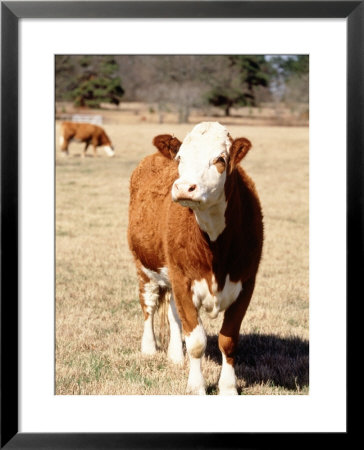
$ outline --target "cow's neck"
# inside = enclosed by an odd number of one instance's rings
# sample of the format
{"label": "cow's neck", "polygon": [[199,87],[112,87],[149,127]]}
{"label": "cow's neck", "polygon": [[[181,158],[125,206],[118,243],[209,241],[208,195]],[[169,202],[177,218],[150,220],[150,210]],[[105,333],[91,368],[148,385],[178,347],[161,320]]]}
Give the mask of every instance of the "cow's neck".
{"label": "cow's neck", "polygon": [[225,218],[225,214],[227,203],[225,198],[225,194],[223,194],[217,203],[207,209],[202,210],[198,209],[194,210],[195,217],[198,224],[201,230],[207,233],[211,242],[216,241],[219,235],[224,231],[226,224]]}

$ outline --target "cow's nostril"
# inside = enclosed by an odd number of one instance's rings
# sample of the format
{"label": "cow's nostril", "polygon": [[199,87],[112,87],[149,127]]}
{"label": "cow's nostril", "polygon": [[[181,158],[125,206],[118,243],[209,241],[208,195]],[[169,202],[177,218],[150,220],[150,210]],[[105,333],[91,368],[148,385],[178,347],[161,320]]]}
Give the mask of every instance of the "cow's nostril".
{"label": "cow's nostril", "polygon": [[193,192],[196,188],[197,187],[195,183],[194,185],[191,185],[188,190],[188,192]]}

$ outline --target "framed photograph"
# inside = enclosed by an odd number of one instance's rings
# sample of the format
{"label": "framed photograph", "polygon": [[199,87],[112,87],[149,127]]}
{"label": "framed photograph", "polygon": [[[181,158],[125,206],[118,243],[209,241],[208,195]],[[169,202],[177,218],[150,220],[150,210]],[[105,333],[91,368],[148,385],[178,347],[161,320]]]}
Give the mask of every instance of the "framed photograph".
{"label": "framed photograph", "polygon": [[[226,2],[214,1],[60,2],[10,2],[1,2],[1,434],[1,448],[167,448],[238,448],[260,446],[273,438],[286,442],[300,432],[302,440],[332,432],[344,439],[348,437],[347,306],[350,297],[360,297],[363,266],[363,154],[363,1]],[[178,148],[188,148],[197,123],[208,121],[216,132],[215,143],[222,128],[234,145],[252,149],[243,165],[256,184],[262,204],[265,231],[262,261],[253,298],[243,325],[235,367],[237,396],[214,395],[225,391],[223,376],[228,371],[223,338],[218,341],[219,328],[208,328],[203,372],[208,396],[183,395],[193,385],[187,357],[195,353],[187,339],[185,365],[176,371],[162,351],[139,362],[140,352],[150,353],[149,304],[154,274],[145,266],[139,275],[149,277],[140,295],[145,321],[142,341],[143,314],[139,304],[137,280],[126,236],[130,175],[142,158],[153,152],[153,144],[164,156],[178,160]],[[218,237],[194,210],[199,181],[180,195],[212,243]],[[215,172],[221,175],[233,162],[221,153],[207,156]],[[246,92],[237,96],[233,87],[249,64]],[[204,285],[191,286],[195,306]],[[156,286],[164,294],[165,273],[161,270]],[[237,289],[239,282],[226,281],[224,291]],[[220,306],[216,303],[203,305],[211,314]],[[158,346],[168,348],[162,333],[157,336]],[[165,148],[167,137],[179,146]],[[132,232],[128,243],[135,256]],[[171,339],[174,330],[169,316]]]}

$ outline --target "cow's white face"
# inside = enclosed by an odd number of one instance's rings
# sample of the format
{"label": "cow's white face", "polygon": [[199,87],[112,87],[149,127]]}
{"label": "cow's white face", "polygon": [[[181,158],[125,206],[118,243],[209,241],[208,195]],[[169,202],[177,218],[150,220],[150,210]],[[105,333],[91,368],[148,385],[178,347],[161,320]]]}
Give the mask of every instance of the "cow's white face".
{"label": "cow's white face", "polygon": [[224,186],[226,178],[226,171],[230,146],[231,146],[231,139],[226,128],[216,122],[204,122],[195,126],[191,132],[185,138],[175,158],[179,162],[178,169],[179,177],[174,183],[172,187],[172,200],[184,206],[194,209],[205,209],[225,199]]}
{"label": "cow's white face", "polygon": [[107,145],[103,147],[104,149],[104,150],[108,156],[113,157],[115,154],[113,147],[112,147],[108,145]]}

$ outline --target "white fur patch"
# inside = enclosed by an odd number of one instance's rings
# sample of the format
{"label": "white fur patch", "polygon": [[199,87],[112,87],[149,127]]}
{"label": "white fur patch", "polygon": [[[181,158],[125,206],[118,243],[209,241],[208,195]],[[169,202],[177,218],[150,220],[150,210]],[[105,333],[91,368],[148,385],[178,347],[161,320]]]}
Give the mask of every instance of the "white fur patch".
{"label": "white fur patch", "polygon": [[109,146],[104,146],[103,148],[107,155],[111,157],[115,155],[115,153],[111,147]]}
{"label": "white fur patch", "polygon": [[221,291],[217,291],[217,284],[214,275],[212,277],[212,292],[211,292],[205,279],[195,280],[192,284],[192,292],[193,294],[192,299],[194,304],[198,309],[202,306],[209,313],[212,318],[216,318],[219,312],[227,309],[237,298],[242,289],[242,285],[241,281],[235,282],[230,281],[230,276],[229,273],[226,277],[224,286]]}
{"label": "white fur patch", "polygon": [[201,358],[190,358],[190,369],[189,374],[186,391],[187,394],[198,395],[206,395],[204,378],[203,377],[201,367]]}
{"label": "white fur patch", "polygon": [[183,141],[183,145],[191,145],[195,140],[202,139],[211,144],[211,148],[207,151],[213,152],[213,147],[216,149],[219,145],[222,150],[228,151],[230,147],[230,138],[229,133],[226,127],[222,125],[218,122],[201,122],[194,127],[191,132],[188,133]]}
{"label": "white fur patch", "polygon": [[64,137],[61,135],[59,139],[60,145],[62,146],[64,142]]}
{"label": "white fur patch", "polygon": [[168,272],[168,268],[164,267],[160,268],[158,272],[153,271],[142,266],[142,269],[149,279],[154,281],[156,283],[161,287],[166,288],[171,288],[170,279],[169,281]]}
{"label": "white fur patch", "polygon": [[231,143],[229,134],[226,128],[217,122],[202,122],[194,127],[192,131],[186,136],[176,156],[179,161],[178,169],[179,177],[172,186],[172,200],[180,202],[182,206],[190,207],[194,211],[197,222],[202,230],[208,234],[211,241],[215,241],[225,228],[225,218],[226,202],[224,186],[226,179],[226,170],[220,173],[213,162],[220,156],[227,159]]}
{"label": "white fur patch", "polygon": [[219,381],[219,395],[237,395],[236,382],[236,378],[235,371],[233,366],[227,363],[226,356],[222,353],[222,368]]}
{"label": "white fur patch", "polygon": [[143,354],[151,355],[155,353],[156,353],[156,349],[155,338],[153,327],[153,316],[152,314],[147,317],[144,323],[144,328],[141,347],[141,350]]}
{"label": "white fur patch", "polygon": [[213,243],[224,230],[226,225],[225,216],[225,212],[227,203],[224,195],[223,198],[218,202],[210,208],[205,210],[201,209],[194,209],[195,218],[201,230],[207,233]]}
{"label": "white fur patch", "polygon": [[144,291],[143,295],[144,303],[146,307],[148,314],[153,315],[154,312],[158,304],[159,298],[159,289],[158,284],[153,281],[144,284]]}
{"label": "white fur patch", "polygon": [[[194,127],[192,131],[185,138],[176,156],[179,161],[178,168],[179,178],[175,182],[172,189],[172,197],[175,201],[180,195],[178,191],[183,190],[183,198],[185,190],[188,198],[196,202],[195,207],[199,209],[203,209],[208,208],[220,201],[225,195],[224,190],[224,186],[226,178],[226,171],[219,172],[213,162],[218,157],[222,155],[227,157],[230,146],[229,134],[226,128],[221,125],[217,122],[203,122]],[[193,192],[188,187],[193,185],[196,186]]]}
{"label": "white fur patch", "polygon": [[196,358],[200,358],[203,354],[205,350],[206,346],[207,339],[206,338],[206,334],[201,323],[194,328],[190,334],[185,337],[186,345],[187,350],[190,357]]}
{"label": "white fur patch", "polygon": [[187,386],[187,393],[193,394],[204,395],[205,393],[205,385],[204,380],[201,369],[201,359],[206,347],[206,343],[207,341],[205,332],[200,322],[200,324],[196,326],[194,330],[185,338],[187,351],[189,356],[190,362],[190,368]]}

